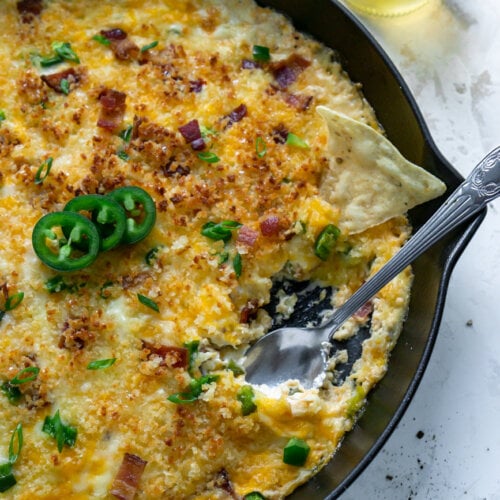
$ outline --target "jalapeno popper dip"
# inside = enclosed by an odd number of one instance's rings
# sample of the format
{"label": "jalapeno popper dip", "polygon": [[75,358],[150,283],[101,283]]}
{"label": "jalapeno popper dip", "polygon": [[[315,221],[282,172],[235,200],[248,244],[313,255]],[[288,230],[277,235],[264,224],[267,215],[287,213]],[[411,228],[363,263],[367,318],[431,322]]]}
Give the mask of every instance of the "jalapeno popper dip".
{"label": "jalapeno popper dip", "polygon": [[[0,11],[0,215],[2,220],[0,246],[0,489],[8,498],[135,499],[282,498],[317,472],[333,455],[344,433],[352,427],[370,389],[384,374],[408,306],[411,271],[406,269],[336,333],[336,340],[347,339],[369,323],[370,335],[348,377],[340,381],[335,369],[346,354],[335,352],[323,387],[306,390],[293,380],[275,389],[249,385],[238,363],[247,346],[269,330],[273,320],[265,309],[276,277],[313,282],[333,289],[331,308],[340,304],[399,249],[411,232],[405,211],[444,192],[443,183],[406,161],[382,135],[372,109],[339,65],[332,51],[296,31],[284,17],[247,0],[176,1],[98,0],[5,0]],[[279,293],[278,313],[289,315],[298,297]]]}

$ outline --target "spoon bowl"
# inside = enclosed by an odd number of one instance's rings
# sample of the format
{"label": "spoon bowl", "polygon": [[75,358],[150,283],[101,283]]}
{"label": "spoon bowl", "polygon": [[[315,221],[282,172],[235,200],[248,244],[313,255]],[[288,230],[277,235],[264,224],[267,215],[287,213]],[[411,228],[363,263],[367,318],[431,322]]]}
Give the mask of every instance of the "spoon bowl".
{"label": "spoon bowl", "polygon": [[286,327],[272,331],[260,339],[247,351],[242,364],[246,372],[246,380],[251,383],[274,386],[289,380],[298,380],[304,388],[318,387],[322,385],[327,367],[329,350],[328,345],[337,329],[363,305],[418,257],[454,228],[478,212],[490,201],[500,196],[500,147],[496,147],[480,162],[438,210],[382,268],[365,282],[343,305],[334,311],[328,323],[318,328],[308,328]]}

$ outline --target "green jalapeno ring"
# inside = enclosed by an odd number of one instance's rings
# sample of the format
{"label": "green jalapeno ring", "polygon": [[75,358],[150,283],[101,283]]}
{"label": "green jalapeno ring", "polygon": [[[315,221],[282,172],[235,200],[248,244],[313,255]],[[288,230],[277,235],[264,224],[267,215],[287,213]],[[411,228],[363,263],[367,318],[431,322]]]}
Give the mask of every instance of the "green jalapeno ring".
{"label": "green jalapeno ring", "polygon": [[125,209],[126,217],[126,226],[122,241],[124,243],[131,244],[142,240],[151,232],[156,220],[156,209],[155,202],[145,190],[136,186],[128,186],[119,188],[109,193],[108,196],[115,200]]}
{"label": "green jalapeno ring", "polygon": [[[34,251],[43,263],[49,267],[58,271],[75,271],[88,266],[93,263],[99,253],[100,243],[100,236],[94,224],[84,216],[75,212],[54,212],[45,215],[36,223],[32,233],[32,243]],[[57,234],[53,229],[60,229],[61,235]],[[48,240],[53,243],[49,247]]]}
{"label": "green jalapeno ring", "polygon": [[79,196],[69,201],[64,208],[64,211],[76,212],[87,211],[91,213],[92,222],[94,223],[99,233],[101,239],[100,250],[105,251],[112,249],[122,241],[126,226],[126,216],[125,211],[119,203],[110,197],[97,194],[88,194]]}

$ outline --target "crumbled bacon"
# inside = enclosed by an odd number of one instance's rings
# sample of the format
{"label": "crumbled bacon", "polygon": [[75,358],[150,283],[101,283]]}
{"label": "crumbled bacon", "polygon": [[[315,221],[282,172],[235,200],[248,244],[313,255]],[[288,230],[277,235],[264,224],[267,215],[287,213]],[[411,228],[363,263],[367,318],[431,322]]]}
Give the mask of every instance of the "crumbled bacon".
{"label": "crumbled bacon", "polygon": [[247,114],[247,108],[245,104],[241,104],[230,112],[227,116],[229,120],[229,125],[241,121]]}
{"label": "crumbled bacon", "polygon": [[59,339],[58,348],[65,349],[72,351],[77,351],[83,349],[89,341],[94,340],[94,335],[90,330],[89,325],[89,321],[87,317],[83,317],[79,318],[72,318],[64,322],[62,329],[62,333]]}
{"label": "crumbled bacon", "polygon": [[288,58],[271,64],[271,71],[279,87],[282,89],[286,88],[297,80],[298,76],[310,65],[310,61],[297,54],[291,54]]}
{"label": "crumbled bacon", "polygon": [[141,477],[148,462],[137,456],[126,452],[117,474],[113,482],[110,494],[121,500],[133,500],[138,488]]}
{"label": "crumbled bacon", "polygon": [[247,226],[243,225],[238,232],[237,241],[251,247],[253,247],[258,237],[258,233],[254,230]]}
{"label": "crumbled bacon", "polygon": [[218,472],[214,482],[214,486],[219,489],[221,489],[227,493],[229,497],[235,499],[240,498],[236,493],[232,484],[230,480],[228,472],[223,468]]}
{"label": "crumbled bacon", "polygon": [[300,111],[306,111],[310,106],[313,100],[313,96],[302,94],[287,94],[285,98],[286,103],[296,109]]}
{"label": "crumbled bacon", "polygon": [[196,151],[202,150],[205,148],[205,144],[204,140],[201,135],[201,131],[199,125],[198,120],[194,119],[179,128],[179,131],[187,142],[191,145],[192,149]]}
{"label": "crumbled bacon", "polygon": [[245,60],[242,60],[241,67],[243,69],[256,69],[260,67],[260,64],[256,61],[251,60],[247,59],[243,59]]}
{"label": "crumbled bacon", "polygon": [[16,5],[17,9],[23,23],[28,23],[32,22],[35,17],[40,15],[43,9],[43,0],[19,0]]}
{"label": "crumbled bacon", "polygon": [[97,125],[102,128],[113,131],[121,124],[126,108],[126,94],[122,92],[106,88],[99,95],[99,101],[101,105],[101,110]]}
{"label": "crumbled bacon", "polygon": [[206,82],[205,81],[201,79],[196,79],[198,80],[190,80],[189,83],[189,90],[190,92],[199,93],[203,90],[203,86]]}
{"label": "crumbled bacon", "polygon": [[265,219],[260,223],[260,228],[262,235],[266,237],[270,237],[277,236],[281,229],[281,222],[279,217],[275,215],[271,215]]}
{"label": "crumbled bacon", "polygon": [[172,163],[169,164],[161,167],[162,171],[166,177],[173,177],[175,176],[182,177],[186,176],[190,174],[190,168],[187,166],[179,165],[175,165]]}
{"label": "crumbled bacon", "polygon": [[139,47],[131,40],[127,38],[121,40],[112,40],[110,46],[114,54],[117,59],[125,61],[135,59],[139,56],[140,52]]}
{"label": "crumbled bacon", "polygon": [[251,321],[257,317],[259,303],[257,299],[250,299],[243,308],[240,312],[240,317],[239,319],[241,324],[247,324]]}
{"label": "crumbled bacon", "polygon": [[99,33],[110,41],[117,40],[122,40],[128,37],[127,33],[123,30],[119,28],[111,28],[113,29],[105,30],[101,30]]}
{"label": "crumbled bacon", "polygon": [[140,49],[133,41],[128,38],[128,34],[123,30],[119,28],[115,28],[108,30],[101,30],[100,34],[110,41],[110,47],[117,59],[122,60],[126,60],[137,59],[140,54]]}
{"label": "crumbled bacon", "polygon": [[82,79],[82,74],[73,68],[69,68],[65,70],[57,73],[40,76],[44,83],[54,90],[59,93],[64,93],[61,87],[61,83],[63,80],[67,80],[70,90],[75,86],[79,84]]}
{"label": "crumbled bacon", "polygon": [[368,300],[364,305],[359,308],[357,312],[353,315],[354,318],[361,321],[365,321],[369,316],[372,312],[373,308],[373,304],[371,300]]}
{"label": "crumbled bacon", "polygon": [[185,347],[169,346],[161,344],[157,346],[147,341],[142,340],[142,349],[148,351],[147,356],[148,360],[155,356],[162,358],[161,366],[168,366],[174,368],[187,368],[188,364],[188,351]]}
{"label": "crumbled bacon", "polygon": [[289,131],[288,130],[283,124],[279,124],[278,126],[273,129],[272,134],[273,141],[277,144],[283,144],[286,142]]}

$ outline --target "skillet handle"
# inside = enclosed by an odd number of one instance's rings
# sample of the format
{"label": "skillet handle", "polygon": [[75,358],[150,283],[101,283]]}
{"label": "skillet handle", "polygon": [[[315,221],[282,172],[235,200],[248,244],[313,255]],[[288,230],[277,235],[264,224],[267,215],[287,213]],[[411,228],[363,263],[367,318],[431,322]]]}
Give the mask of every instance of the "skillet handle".
{"label": "skillet handle", "polygon": [[337,329],[384,286],[402,271],[418,257],[454,228],[479,211],[490,201],[500,196],[500,147],[497,147],[484,158],[436,212],[402,248],[397,254],[393,257],[339,308],[335,311],[330,320],[323,328],[327,331],[329,341]]}

